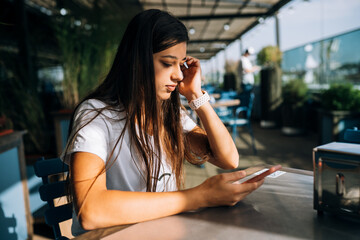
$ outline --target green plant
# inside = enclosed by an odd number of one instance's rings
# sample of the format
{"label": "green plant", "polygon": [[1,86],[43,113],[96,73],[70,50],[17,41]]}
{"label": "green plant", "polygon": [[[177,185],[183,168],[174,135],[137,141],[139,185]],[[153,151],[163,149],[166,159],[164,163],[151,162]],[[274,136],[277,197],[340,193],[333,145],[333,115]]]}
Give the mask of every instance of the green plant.
{"label": "green plant", "polygon": [[293,79],[288,82],[283,86],[282,93],[284,104],[286,104],[291,105],[295,107],[299,107],[303,105],[307,98],[308,87],[307,86],[305,82],[301,79]]}
{"label": "green plant", "polygon": [[[56,36],[61,54],[62,65],[64,70],[64,79],[62,82],[62,94],[61,98],[63,107],[70,109],[74,108],[79,101],[81,99],[97,86],[99,82],[110,68],[112,60],[116,50],[116,46],[124,29],[125,25],[122,21],[116,27],[116,34],[113,33],[114,26],[110,27],[109,23],[99,21],[98,24],[94,24],[92,28],[84,27],[74,26],[74,19],[70,16],[55,20],[57,20],[54,24]],[[82,25],[91,26],[87,23]]]}
{"label": "green plant", "polygon": [[[20,79],[22,72],[16,71],[16,61],[11,61],[13,69],[7,68],[9,75],[3,83],[0,89],[1,115],[6,115],[6,120],[3,127],[7,128],[12,126],[14,130],[26,130],[27,133],[24,138],[25,149],[26,153],[43,153],[48,151],[51,139],[45,134],[46,122],[41,102],[37,93],[37,92],[30,92]],[[8,61],[13,60],[9,56]],[[10,118],[12,122],[8,122]]]}
{"label": "green plant", "polygon": [[323,91],[321,95],[321,99],[322,107],[326,110],[333,110],[354,111],[360,111],[360,90],[353,89],[353,85],[349,84],[332,84],[329,89]]}
{"label": "green plant", "polygon": [[258,54],[257,57],[257,63],[263,66],[268,67],[280,66],[280,65],[282,58],[282,53],[278,47],[269,45],[263,48],[262,49]]}

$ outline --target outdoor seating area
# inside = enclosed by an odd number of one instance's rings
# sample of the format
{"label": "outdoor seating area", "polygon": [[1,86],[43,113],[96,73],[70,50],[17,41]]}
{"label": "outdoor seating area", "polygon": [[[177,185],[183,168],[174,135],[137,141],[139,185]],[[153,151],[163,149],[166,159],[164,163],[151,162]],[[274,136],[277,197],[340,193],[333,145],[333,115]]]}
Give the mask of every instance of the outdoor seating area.
{"label": "outdoor seating area", "polygon": [[[167,239],[358,239],[360,235],[360,72],[360,2],[356,0],[190,0],[181,2],[176,0],[128,0],[124,1],[102,0],[2,0],[0,11],[0,239],[15,240]],[[87,215],[86,224],[76,214],[78,207],[94,214]],[[276,165],[280,170],[270,172]]]}
{"label": "outdoor seating area", "polygon": [[[257,147],[257,154],[254,153],[251,147],[251,138],[246,129],[239,128],[238,134],[235,140],[240,155],[239,168],[244,169],[256,165],[264,164],[269,165],[280,164],[285,168],[302,169],[308,171],[312,171],[313,166],[312,159],[312,152],[313,146],[317,145],[317,134],[311,133],[298,137],[289,139],[289,137],[282,134],[280,129],[264,129],[260,127],[259,121],[252,121],[255,138],[255,143]],[[199,185],[208,178],[219,173],[220,169],[211,164],[205,163],[203,168],[186,163],[185,166],[185,188],[190,188]],[[40,222],[34,225],[37,231],[34,239],[40,240],[51,239],[52,229],[44,223]]]}
{"label": "outdoor seating area", "polygon": [[[259,195],[254,196],[246,200],[245,206],[241,204],[237,208],[233,209],[227,207],[211,209],[208,213],[204,212],[183,214],[175,217],[180,219],[173,222],[172,218],[159,222],[151,221],[124,232],[120,231],[123,227],[105,229],[96,233],[95,237],[86,234],[78,239],[97,239],[101,236],[106,236],[110,239],[115,239],[132,237],[136,231],[136,236],[167,239],[169,233],[155,233],[152,228],[162,227],[173,228],[175,224],[185,224],[184,233],[176,231],[170,234],[179,237],[190,237],[188,231],[196,231],[198,239],[208,239],[209,227],[216,227],[210,223],[219,224],[224,224],[219,216],[225,215],[241,222],[241,213],[245,214],[249,211],[256,215],[260,214],[250,207],[254,200],[260,202],[272,197],[279,200],[283,203],[260,211],[265,211],[261,219],[266,222],[277,218],[277,229],[262,229],[257,233],[250,230],[246,231],[241,228],[231,228],[231,232],[237,232],[237,234],[247,234],[256,239],[259,235],[269,237],[267,234],[275,234],[276,238],[288,231],[289,236],[283,238],[295,236],[310,239],[317,239],[317,235],[324,235],[331,239],[335,239],[327,233],[327,227],[337,224],[337,228],[333,229],[333,234],[356,239],[358,221],[334,217],[327,219],[321,219],[315,224],[319,227],[305,233],[301,229],[312,226],[311,219],[316,218],[316,213],[312,208],[312,198],[308,198],[313,192],[312,171],[313,167],[312,154],[313,146],[317,144],[317,134],[308,134],[295,138],[290,141],[288,136],[283,135],[279,129],[261,129],[259,122],[253,122],[258,152],[255,156],[250,148],[251,139],[247,131],[239,131],[236,141],[240,156],[239,168],[244,169],[254,165],[265,164],[269,165],[282,164],[284,171],[288,172],[283,179],[267,179],[266,184],[276,184],[274,185],[266,185]],[[202,168],[186,163],[185,168],[186,188],[197,186],[208,178],[222,172],[222,170],[207,163]],[[52,232],[43,224],[39,224],[38,228],[43,229],[43,235],[39,235],[34,238],[39,240],[52,239],[48,234]],[[290,217],[281,213],[279,217],[276,213],[279,208],[287,210],[296,219],[297,227],[290,222]],[[193,218],[204,221],[210,226],[199,225],[197,230],[193,230]],[[229,235],[229,226],[221,230],[222,234]],[[244,223],[250,229],[257,228],[250,222]],[[270,188],[273,192],[273,196],[266,195]],[[267,218],[267,211],[271,212],[271,220]],[[286,200],[291,201],[289,205],[283,204]],[[281,228],[288,223],[287,230]],[[281,197],[275,195],[278,190]],[[304,182],[299,181],[299,174]],[[288,195],[285,201],[284,195]],[[294,210],[295,205],[299,208]],[[306,215],[311,216],[310,220]],[[273,227],[273,223],[268,223]],[[254,220],[258,219],[258,215]],[[225,224],[229,224],[227,220]]]}

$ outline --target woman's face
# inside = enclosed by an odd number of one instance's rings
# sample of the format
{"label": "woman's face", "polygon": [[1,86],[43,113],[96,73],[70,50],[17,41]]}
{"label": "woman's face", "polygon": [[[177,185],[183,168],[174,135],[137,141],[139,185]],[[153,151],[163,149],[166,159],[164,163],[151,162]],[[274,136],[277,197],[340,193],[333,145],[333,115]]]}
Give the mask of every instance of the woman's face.
{"label": "woman's face", "polygon": [[169,99],[171,94],[177,86],[178,82],[183,79],[183,74],[180,67],[183,65],[186,59],[186,43],[184,42],[178,44],[163,51],[153,54],[153,58],[155,75],[155,79],[156,95],[158,100],[165,100]]}

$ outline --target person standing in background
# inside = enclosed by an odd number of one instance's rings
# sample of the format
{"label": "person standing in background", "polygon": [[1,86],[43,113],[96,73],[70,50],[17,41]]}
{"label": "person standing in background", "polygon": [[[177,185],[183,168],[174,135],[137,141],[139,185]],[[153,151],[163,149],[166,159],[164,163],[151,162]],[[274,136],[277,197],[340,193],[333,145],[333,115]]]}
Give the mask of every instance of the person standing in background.
{"label": "person standing in background", "polygon": [[240,66],[241,86],[242,90],[245,91],[250,91],[253,89],[254,81],[254,72],[259,71],[261,67],[257,66],[253,66],[249,57],[255,52],[253,48],[249,46],[248,50],[247,48],[241,58]]}

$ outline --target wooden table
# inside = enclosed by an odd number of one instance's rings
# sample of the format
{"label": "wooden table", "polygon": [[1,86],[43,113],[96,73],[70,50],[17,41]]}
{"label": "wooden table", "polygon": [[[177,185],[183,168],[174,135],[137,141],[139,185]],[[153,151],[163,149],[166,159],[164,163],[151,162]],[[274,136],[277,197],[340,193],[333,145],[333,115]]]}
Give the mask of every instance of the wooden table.
{"label": "wooden table", "polygon": [[223,107],[229,107],[236,106],[240,104],[240,100],[238,99],[229,99],[225,100],[218,100],[212,103],[211,102],[211,106],[214,108]]}
{"label": "wooden table", "polygon": [[219,207],[202,209],[196,212],[188,212],[160,219],[136,224],[129,226],[120,226],[111,228],[94,230],[75,238],[76,240],[87,239],[102,239],[106,240],[117,239],[185,239],[189,240],[228,239],[301,239],[359,239],[360,233],[360,220],[348,219],[344,217],[327,214],[319,217],[313,207],[313,179],[312,172],[293,169],[285,169],[286,173],[276,178],[267,178],[263,186],[233,207]]}

